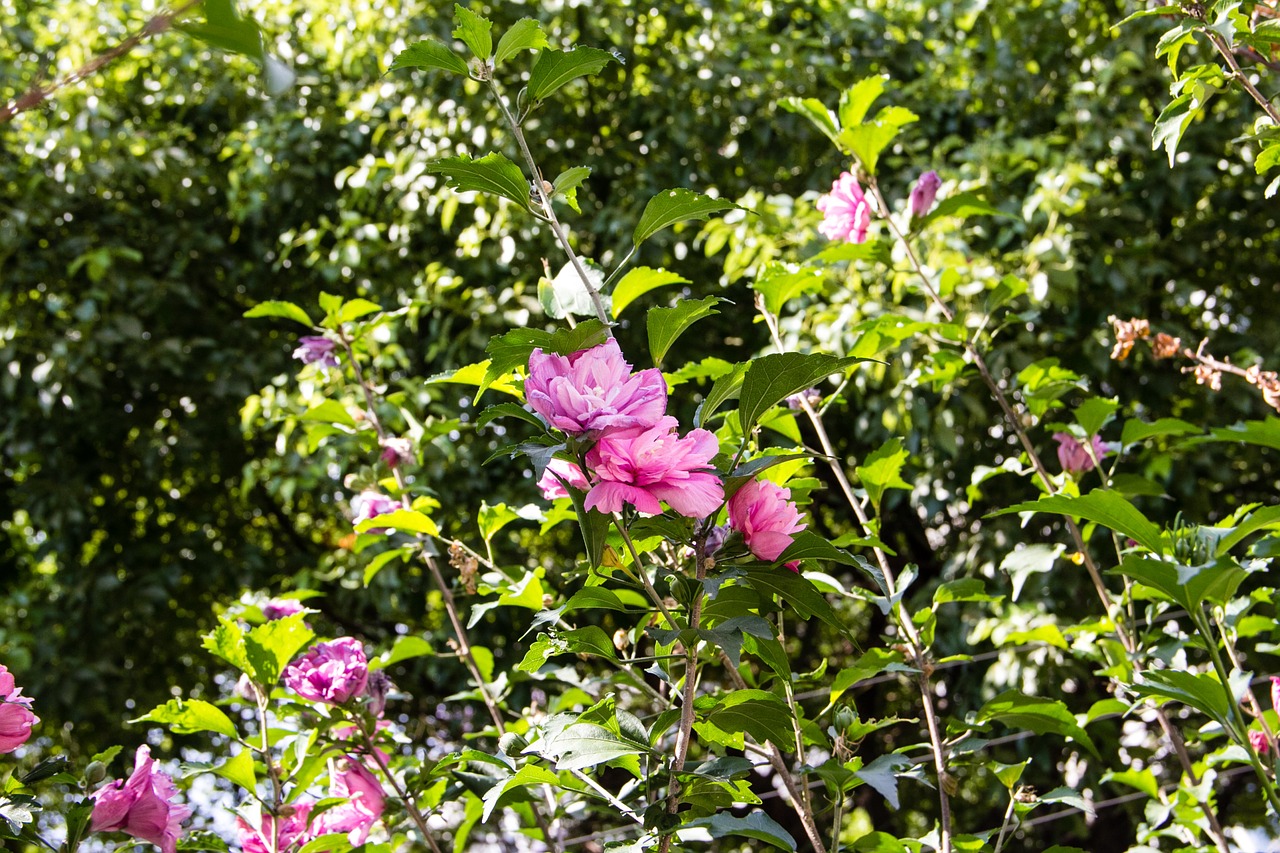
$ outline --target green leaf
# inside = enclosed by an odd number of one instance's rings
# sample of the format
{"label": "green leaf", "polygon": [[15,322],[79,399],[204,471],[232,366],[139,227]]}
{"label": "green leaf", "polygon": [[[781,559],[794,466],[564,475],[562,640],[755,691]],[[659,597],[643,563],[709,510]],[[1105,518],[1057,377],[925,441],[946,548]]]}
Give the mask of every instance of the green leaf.
{"label": "green leaf", "polygon": [[509,28],[499,40],[494,57],[495,67],[522,50],[539,50],[548,47],[547,38],[539,22],[531,18],[522,18]]}
{"label": "green leaf", "polygon": [[1071,739],[1085,746],[1094,756],[1100,756],[1090,737],[1078,723],[1073,715],[1061,701],[1023,695],[1015,690],[1009,690],[992,699],[977,712],[976,719],[979,723],[997,721],[1014,728],[1032,731],[1037,734],[1058,734]]}
{"label": "green leaf", "polygon": [[825,276],[822,270],[806,267],[794,269],[785,264],[771,262],[763,265],[751,287],[765,298],[765,310],[777,317],[789,300],[803,294],[820,290],[825,282]]}
{"label": "green leaf", "polygon": [[339,323],[351,322],[369,314],[380,312],[382,309],[380,305],[369,300],[361,298],[356,298],[345,303],[340,311],[337,319]]}
{"label": "green leaf", "polygon": [[1233,441],[1280,450],[1280,418],[1273,417],[1257,421],[1239,422],[1231,426],[1211,429],[1207,436],[1197,436],[1184,441],[1182,446],[1190,446],[1221,441]]}
{"label": "green leaf", "polygon": [[853,127],[845,126],[838,135],[837,142],[844,151],[856,157],[864,170],[871,175],[875,175],[879,156],[888,145],[896,138],[903,126],[918,120],[918,116],[906,108],[891,105],[879,111],[874,120]]}
{"label": "green leaf", "polygon": [[1136,19],[1149,17],[1182,14],[1182,7],[1175,4],[1140,10],[1130,14],[1116,24],[1113,24],[1111,29],[1114,31]]}
{"label": "green leaf", "polygon": [[383,514],[360,522],[355,528],[357,532],[366,532],[372,529],[380,529],[384,528],[436,537],[440,536],[439,528],[432,519],[420,511],[405,509],[398,509],[392,512]]}
{"label": "green leaf", "polygon": [[388,70],[392,71],[408,68],[434,68],[469,77],[469,72],[466,62],[445,45],[434,39],[426,39],[417,42],[399,53]]}
{"label": "green leaf", "polygon": [[875,75],[858,81],[848,89],[841,93],[838,109],[838,117],[842,127],[849,128],[862,123],[873,102],[884,92],[888,79],[887,75]]}
{"label": "green leaf", "polygon": [[324,423],[338,424],[351,428],[355,428],[356,422],[342,404],[335,400],[327,399],[298,416],[300,420]]}
{"label": "green leaf", "polygon": [[661,367],[663,358],[674,342],[693,324],[699,320],[720,313],[714,307],[723,300],[713,295],[700,300],[685,300],[670,308],[657,307],[649,309],[646,320],[650,352],[655,366]]}
{"label": "green leaf", "polygon": [[780,353],[762,356],[752,361],[743,378],[740,396],[740,416],[743,432],[749,432],[766,410],[793,394],[814,386],[832,374],[841,373],[861,359],[855,358],[839,358],[825,354]]}
{"label": "green leaf", "polygon": [[256,792],[256,777],[253,758],[250,750],[242,748],[238,753],[219,766],[212,770],[215,774],[230,781],[252,794]]}
{"label": "green leaf", "polygon": [[692,220],[704,220],[713,214],[734,209],[742,209],[740,205],[727,200],[714,198],[683,188],[675,188],[659,192],[647,204],[633,233],[633,242],[637,246],[661,230],[678,222]]}
{"label": "green leaf", "polygon": [[897,777],[899,772],[913,766],[913,762],[904,755],[889,753],[880,756],[853,774],[880,793],[894,810],[900,806],[897,785]]}
{"label": "green leaf", "polygon": [[[802,618],[807,619],[815,616],[840,631],[846,630],[845,624],[840,620],[823,594],[818,591],[811,582],[799,574],[782,568],[768,568],[746,567],[742,570],[746,582],[760,593],[779,596],[794,608]],[[779,562],[788,561],[790,549],[781,556]]]}
{"label": "green leaf", "polygon": [[420,637],[409,635],[397,637],[391,650],[370,662],[371,669],[384,669],[404,660],[420,657],[435,655],[434,649],[428,641]]}
{"label": "green leaf", "polygon": [[647,602],[640,594],[629,590],[615,591],[600,587],[585,587],[572,595],[565,606],[565,613],[583,609],[605,609],[625,612],[647,608]]}
{"label": "green leaf", "polygon": [[305,326],[313,327],[314,323],[303,309],[295,304],[287,301],[270,300],[262,302],[245,312],[243,316],[247,318],[270,317],[275,317],[293,320]]}
{"label": "green leaf", "polygon": [[1092,397],[1080,404],[1076,409],[1074,415],[1077,424],[1081,426],[1087,436],[1092,436],[1098,434],[1111,417],[1119,408],[1119,403],[1115,400],[1098,397]]}
{"label": "green leaf", "polygon": [[1273,506],[1259,509],[1252,513],[1229,533],[1224,536],[1217,544],[1217,554],[1225,554],[1250,535],[1264,529],[1272,529],[1280,524],[1280,506]]}
{"label": "green leaf", "polygon": [[456,3],[454,9],[454,19],[456,26],[452,34],[454,38],[463,41],[477,58],[486,62],[492,54],[493,48],[491,31],[493,22]]}
{"label": "green leaf", "polygon": [[[577,268],[572,262],[568,262],[559,270],[554,279],[540,278],[538,285],[539,300],[548,316],[559,320],[572,315],[587,317],[595,315],[595,304]],[[584,262],[584,268],[593,288],[598,294],[605,277],[603,271],[597,266],[589,262]]]}
{"label": "green leaf", "polygon": [[1225,728],[1232,728],[1232,712],[1227,692],[1221,682],[1211,674],[1172,670],[1148,670],[1141,672],[1142,682],[1129,685],[1137,694],[1144,697],[1179,701],[1203,712]]}
{"label": "green leaf", "polygon": [[617,284],[612,293],[612,315],[616,319],[627,306],[640,296],[655,289],[673,284],[690,284],[689,280],[678,274],[661,268],[656,269],[642,266],[630,270]]}
{"label": "green leaf", "polygon": [[901,440],[896,437],[887,441],[876,450],[866,456],[862,464],[856,468],[856,472],[868,494],[872,508],[878,511],[883,493],[889,489],[901,489],[909,491],[912,487],[902,479],[901,472],[910,453],[902,447]]}
{"label": "green leaf", "polygon": [[484,808],[482,814],[482,821],[488,821],[500,798],[512,789],[544,784],[558,788],[560,784],[559,779],[555,774],[544,768],[531,764],[526,764],[509,777],[500,783],[493,786],[483,795]]}
{"label": "green leaf", "polygon": [[560,638],[567,646],[567,650],[574,653],[580,653],[600,656],[613,660],[618,659],[611,638],[600,626],[590,625],[584,627],[565,631],[560,634]]}
{"label": "green leaf", "polygon": [[573,723],[546,738],[539,746],[539,753],[555,760],[557,770],[577,770],[596,766],[627,755],[647,754],[650,750],[647,741],[639,741],[594,723]]}
{"label": "green leaf", "polygon": [[759,689],[743,689],[734,691],[722,699],[708,715],[708,721],[724,732],[732,733],[745,732],[762,744],[768,741],[788,752],[795,751],[795,738],[791,712],[787,705],[774,694]]}
{"label": "green leaf", "polygon": [[245,633],[238,623],[225,617],[219,617],[219,625],[211,632],[202,638],[202,647],[256,680],[256,673],[248,657],[245,647]]}
{"label": "green leaf", "polygon": [[1175,98],[1163,108],[1153,127],[1152,138],[1152,147],[1155,151],[1163,146],[1166,151],[1171,169],[1176,163],[1177,148],[1184,133],[1201,109],[1192,93],[1185,93]]}
{"label": "green leaf", "polygon": [[1008,554],[1001,563],[1000,569],[1008,573],[1012,584],[1011,601],[1017,601],[1022,589],[1030,575],[1048,572],[1053,566],[1058,557],[1065,551],[1066,546],[1062,544],[1049,545],[1035,544],[1016,549]]}
{"label": "green leaf", "polygon": [[828,704],[833,705],[844,692],[861,682],[884,672],[901,672],[910,673],[919,671],[904,665],[902,653],[893,650],[883,649],[870,649],[859,657],[853,665],[840,670],[832,681]]}
{"label": "green leaf", "polygon": [[754,811],[743,817],[738,817],[726,812],[718,812],[711,816],[693,820],[686,824],[685,828],[705,828],[714,839],[735,836],[751,838],[788,851],[796,851],[796,842],[793,836],[784,828],[765,813],[758,811]]}
{"label": "green leaf", "polygon": [[579,166],[567,169],[555,178],[552,187],[552,197],[563,197],[568,205],[576,212],[581,212],[577,199],[577,190],[591,173],[590,167]]}
{"label": "green leaf", "polygon": [[1168,599],[1189,610],[1197,610],[1206,602],[1226,604],[1249,573],[1231,558],[1218,559],[1204,566],[1188,567],[1136,555],[1129,555],[1112,571],[1127,576],[1152,589],[1160,592]]}
{"label": "green leaf", "polygon": [[268,686],[274,684],[293,657],[314,638],[315,634],[305,623],[306,613],[296,613],[280,619],[272,620],[253,628],[245,638],[246,655],[253,666],[258,682]]}
{"label": "green leaf", "polygon": [[578,78],[599,73],[609,63],[618,59],[608,51],[586,46],[578,46],[568,51],[546,49],[542,50],[532,70],[527,87],[528,96],[535,103],[541,101],[568,83]]}
{"label": "green leaf", "polygon": [[1049,792],[1038,797],[1040,803],[1061,803],[1072,807],[1084,812],[1092,817],[1096,814],[1093,805],[1075,790],[1064,786],[1056,788]]}
{"label": "green leaf", "polygon": [[246,56],[262,63],[265,59],[260,30],[255,20],[241,17],[233,0],[204,0],[205,23],[185,23],[177,25],[181,30],[221,49]]}
{"label": "green leaf", "polygon": [[1157,554],[1164,554],[1164,548],[1158,528],[1130,503],[1116,492],[1103,489],[1097,489],[1087,494],[1075,497],[1062,495],[1044,497],[1037,501],[1027,502],[989,514],[995,516],[1021,512],[1052,513],[1083,518],[1097,523],[1134,540],[1143,547]]}
{"label": "green leaf", "polygon": [[834,114],[822,102],[815,98],[800,99],[792,96],[781,99],[779,103],[782,108],[788,111],[802,116],[810,121],[816,127],[834,144],[838,144],[837,139],[839,131]]}
{"label": "green leaf", "polygon": [[999,762],[992,762],[987,765],[1006,788],[1012,791],[1028,765],[1032,762],[1030,758],[1015,764],[1003,764]]}
{"label": "green leaf", "polygon": [[1121,438],[1122,444],[1127,445],[1153,438],[1170,435],[1174,436],[1200,433],[1200,428],[1186,421],[1175,418],[1162,418],[1150,423],[1137,420],[1129,420],[1124,423]]}
{"label": "green leaf", "polygon": [[130,721],[131,723],[152,722],[164,724],[177,734],[190,734],[207,731],[233,738],[237,736],[235,726],[227,715],[219,708],[205,701],[193,699],[187,700],[174,698],[163,705],[158,706],[146,715]]}
{"label": "green leaf", "polygon": [[743,377],[750,366],[752,362],[741,362],[733,365],[731,371],[716,380],[710,391],[699,406],[695,413],[694,422],[695,427],[704,427],[709,420],[723,403],[740,395]]}
{"label": "green leaf", "polygon": [[989,602],[1000,601],[1002,597],[989,595],[986,591],[984,580],[978,578],[967,578],[944,582],[935,591],[933,599],[934,606],[947,603],[968,602]]}
{"label": "green leaf", "polygon": [[530,198],[530,186],[524,174],[516,164],[502,154],[492,152],[474,161],[469,155],[446,158],[428,164],[427,173],[445,175],[448,186],[460,192],[477,191],[498,195],[508,199],[527,211],[531,211]]}
{"label": "green leaf", "polygon": [[535,415],[516,402],[506,402],[486,407],[477,417],[475,423],[477,428],[483,427],[496,420],[504,418],[516,418],[532,425],[541,430],[545,429],[545,424]]}
{"label": "green leaf", "polygon": [[576,512],[590,568],[596,568],[602,565],[610,522],[610,517],[594,509],[585,509],[585,493],[577,489],[567,488]]}
{"label": "green leaf", "polygon": [[936,220],[951,217],[965,219],[975,216],[996,216],[1013,218],[1010,215],[990,204],[983,196],[984,190],[970,190],[951,195],[941,201],[924,217],[916,222],[917,230]]}
{"label": "green leaf", "polygon": [[477,396],[499,379],[509,374],[516,368],[526,368],[534,348],[564,356],[603,343],[608,337],[607,329],[599,320],[592,318],[578,323],[574,329],[562,329],[552,333],[539,329],[516,329],[490,339],[485,351],[492,357],[487,363]]}

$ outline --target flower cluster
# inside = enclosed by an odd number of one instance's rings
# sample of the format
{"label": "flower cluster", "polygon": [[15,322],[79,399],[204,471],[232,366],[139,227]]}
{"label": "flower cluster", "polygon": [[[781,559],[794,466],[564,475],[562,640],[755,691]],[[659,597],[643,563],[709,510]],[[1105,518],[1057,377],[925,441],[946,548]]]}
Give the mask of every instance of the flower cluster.
{"label": "flower cluster", "polygon": [[0,754],[13,752],[30,738],[32,727],[40,721],[31,710],[32,698],[22,696],[21,688],[16,687],[14,677],[5,666],[0,665]]}
{"label": "flower cluster", "polygon": [[353,638],[346,637],[315,644],[303,656],[286,667],[282,675],[286,686],[304,698],[333,705],[343,705],[366,692],[369,676],[367,659],[361,643]]}
{"label": "flower cluster", "polygon": [[[717,437],[705,429],[694,429],[681,438],[676,419],[666,415],[667,391],[660,371],[652,369],[634,373],[613,339],[566,357],[533,350],[524,390],[527,402],[549,427],[560,430],[586,449],[582,456],[586,468],[567,460],[553,458],[538,484],[547,500],[568,496],[570,488],[586,493],[584,507],[606,513],[618,512],[627,504],[650,516],[661,513],[663,502],[676,513],[693,519],[716,515],[724,501],[724,485],[712,469],[712,460],[719,450]],[[761,560],[775,561],[804,526],[788,491],[772,483],[753,481],[741,488],[729,504],[730,527],[741,532],[752,553]]]}
{"label": "flower cluster", "polygon": [[542,481],[544,493],[551,497],[568,495],[562,483],[587,491],[585,507],[609,514],[628,504],[647,514],[660,514],[662,500],[682,516],[701,517],[715,512],[723,501],[723,486],[711,469],[711,460],[718,450],[718,442],[711,432],[698,428],[680,438],[676,419],[666,416],[667,392],[660,370],[651,369],[633,373],[614,339],[566,357],[535,349],[530,358],[525,393],[527,402],[548,425],[574,438],[593,442],[585,457],[590,477],[578,465],[563,461],[550,466]]}
{"label": "flower cluster", "polygon": [[316,364],[325,369],[339,366],[336,342],[326,337],[320,336],[304,336],[299,339],[299,345],[292,354],[293,358],[300,360],[306,365]]}
{"label": "flower cluster", "polygon": [[171,777],[157,770],[147,745],[140,745],[136,751],[134,771],[128,780],[116,780],[105,785],[92,794],[94,804],[90,826],[91,831],[120,831],[132,837],[155,844],[165,853],[175,853],[177,840],[181,834],[181,822],[191,814],[191,808],[173,801],[178,791]]}

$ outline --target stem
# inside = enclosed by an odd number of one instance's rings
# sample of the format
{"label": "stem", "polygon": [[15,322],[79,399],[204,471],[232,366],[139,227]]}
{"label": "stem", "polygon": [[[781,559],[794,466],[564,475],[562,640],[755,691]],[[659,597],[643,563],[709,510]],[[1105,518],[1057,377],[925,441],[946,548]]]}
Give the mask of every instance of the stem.
{"label": "stem", "polygon": [[610,517],[619,532],[631,555],[636,569],[635,573],[630,572],[625,566],[620,568],[633,579],[641,582],[647,594],[664,616],[672,630],[680,631],[679,625],[661,597],[649,579],[632,540],[622,523],[617,513],[611,513]]}
{"label": "stem", "polygon": [[1010,827],[1014,816],[1015,806],[1015,801],[1014,792],[1010,790],[1009,804],[1007,808],[994,850],[994,853],[1000,853],[1004,842],[1007,831]]}
{"label": "stem", "polygon": [[1259,105],[1275,125],[1280,125],[1280,114],[1275,107],[1253,84],[1242,70],[1224,37],[1212,29],[1206,27],[1203,31],[1230,68],[1234,79]]}
{"label": "stem", "polygon": [[272,821],[272,831],[266,839],[268,843],[268,853],[277,853],[279,846],[280,817],[279,813],[283,800],[283,784],[279,777],[279,769],[273,760],[270,749],[268,713],[268,695],[254,682],[253,687],[256,701],[262,744],[260,749],[272,788],[272,797],[270,810]]}
{"label": "stem", "polygon": [[142,27],[115,46],[94,57],[82,66],[66,76],[47,85],[35,84],[23,94],[0,109],[0,124],[7,123],[19,114],[40,105],[60,89],[81,81],[130,52],[149,37],[162,33],[172,28],[174,20],[201,4],[204,0],[188,0],[172,10],[157,14],[148,20]]}
{"label": "stem", "polygon": [[434,853],[441,853],[427,826],[426,818],[417,807],[416,803],[409,795],[405,788],[390,770],[386,762],[377,748],[369,732],[361,726],[361,734],[368,754],[372,756],[382,773],[397,795],[405,805],[407,811],[422,835],[426,843]]}
{"label": "stem", "polygon": [[[951,813],[947,788],[949,776],[946,771],[946,747],[941,736],[926,664],[927,653],[909,613],[900,599],[893,609],[895,618],[910,646],[913,658],[920,671],[916,679],[921,695],[938,784],[941,853],[951,853]],[[800,404],[816,433],[824,455],[847,502],[853,511],[863,531],[869,536],[875,533],[870,518],[862,504],[857,498],[827,432],[822,418],[802,394]],[[873,552],[885,580],[886,588],[890,600],[896,598],[896,579],[883,548],[873,547]],[[775,346],[781,351],[783,345],[776,318],[764,306],[762,300],[757,299],[757,307],[769,330]]]}
{"label": "stem", "polygon": [[543,179],[517,119],[513,116],[495,82],[489,77],[486,81],[505,119],[517,142],[532,177],[533,191],[537,196],[545,214],[546,220],[558,242],[578,274],[593,304],[597,317],[604,325],[607,334],[612,337],[612,324],[599,291],[592,283],[588,272],[580,259],[571,246],[564,228],[556,216],[551,199],[546,190]]}
{"label": "stem", "polygon": [[[1016,435],[1046,492],[1054,496],[1058,491],[1019,417],[990,371],[974,340],[966,340],[965,349],[992,396],[1000,407],[1007,425]],[[1080,529],[1072,518],[1065,516],[1065,524],[1076,550],[1080,554],[1105,613],[1112,619],[1116,634],[1127,653],[1131,656],[1137,652],[1138,644],[1121,619],[1123,611],[1117,609],[1102,579],[1100,570],[1085,545]],[[884,218],[903,247],[915,273],[919,276],[936,306],[948,320],[953,318],[952,312],[942,300],[909,241],[888,215],[888,207],[874,176],[868,176],[868,185]],[[1184,771],[1193,785],[1199,785],[1199,778],[1187,752],[1179,730],[1169,720],[1163,708],[1156,707],[1155,711],[1160,724],[1170,741]],[[1228,853],[1229,849],[1220,822],[1206,801],[1200,807],[1208,822],[1211,836],[1219,853]]]}

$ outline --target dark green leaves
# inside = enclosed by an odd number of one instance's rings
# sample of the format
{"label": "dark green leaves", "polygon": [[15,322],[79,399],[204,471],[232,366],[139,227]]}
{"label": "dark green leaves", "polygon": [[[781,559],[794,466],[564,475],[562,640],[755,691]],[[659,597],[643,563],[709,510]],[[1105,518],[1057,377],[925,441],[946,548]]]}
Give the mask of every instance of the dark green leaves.
{"label": "dark green leaves", "polygon": [[506,31],[499,41],[494,57],[495,65],[500,64],[508,58],[523,50],[536,50],[546,48],[548,44],[546,36],[538,22],[531,18],[522,18]]}
{"label": "dark green leaves", "polygon": [[660,367],[664,357],[671,346],[691,325],[699,320],[719,313],[714,307],[722,301],[717,297],[711,296],[700,300],[691,300],[683,301],[671,308],[654,308],[649,311],[647,317],[647,331],[651,356],[655,365]]}
{"label": "dark green leaves", "polygon": [[1158,528],[1135,508],[1131,503],[1117,493],[1109,490],[1097,489],[1087,494],[1076,497],[1061,495],[1044,497],[1037,501],[1026,502],[991,514],[995,516],[1018,512],[1047,512],[1082,518],[1096,522],[1135,541],[1143,547],[1157,554],[1164,553]]}
{"label": "dark green leaves", "polygon": [[190,34],[219,48],[246,56],[260,62],[265,60],[260,29],[254,20],[243,18],[239,13],[233,0],[204,0],[205,23],[180,23],[179,28]]}
{"label": "dark green leaves", "polygon": [[389,70],[393,71],[408,68],[434,68],[465,76],[469,73],[465,61],[443,44],[433,39],[427,39],[415,43],[398,54],[392,64]]}
{"label": "dark green leaves", "polygon": [[754,689],[735,690],[718,702],[707,718],[710,722],[722,731],[732,733],[745,732],[761,743],[768,741],[787,751],[794,751],[795,739],[791,712],[786,704],[776,696],[766,691]]}
{"label": "dark green leaves", "polygon": [[1073,715],[1061,701],[1023,695],[1014,689],[1001,694],[984,705],[975,716],[978,723],[997,721],[1012,727],[1031,731],[1037,734],[1058,734],[1076,741],[1084,746],[1094,755],[1098,755],[1096,748],[1087,733],[1082,729]]}
{"label": "dark green leaves", "polygon": [[535,102],[541,101],[568,83],[578,78],[598,73],[610,62],[618,60],[610,51],[584,46],[578,46],[568,51],[542,50],[531,72],[527,89],[530,99]]}
{"label": "dark green leaves", "polygon": [[713,198],[682,187],[661,191],[648,202],[633,233],[633,241],[637,246],[662,229],[678,222],[692,220],[704,220],[713,214],[733,209],[741,209],[740,205],[730,201]]}
{"label": "dark green leaves", "polygon": [[753,361],[743,378],[740,396],[740,418],[744,432],[749,431],[767,410],[790,395],[814,386],[834,373],[839,373],[858,362],[858,358],[840,358],[824,354],[781,353],[763,356]]}
{"label": "dark green leaves", "polygon": [[444,175],[450,187],[462,192],[477,191],[498,195],[511,200],[526,211],[531,211],[529,184],[520,168],[505,156],[497,153],[490,153],[476,160],[466,155],[441,159],[428,165],[428,173]]}
{"label": "dark green leaves", "polygon": [[454,9],[455,28],[452,35],[465,43],[475,56],[482,61],[487,61],[492,54],[493,47],[491,31],[493,23],[459,4],[455,4]]}
{"label": "dark green leaves", "polygon": [[720,812],[710,817],[693,820],[686,825],[690,828],[705,828],[714,839],[729,836],[738,836],[750,838],[767,843],[783,850],[792,851],[796,850],[796,840],[783,827],[763,812],[755,811],[743,817],[738,817],[726,812]]}
{"label": "dark green leaves", "polygon": [[1211,674],[1202,674],[1179,670],[1149,670],[1142,673],[1142,683],[1131,685],[1132,689],[1141,696],[1158,699],[1160,704],[1169,700],[1176,700],[1201,711],[1226,728],[1232,727],[1232,711],[1225,687]]}

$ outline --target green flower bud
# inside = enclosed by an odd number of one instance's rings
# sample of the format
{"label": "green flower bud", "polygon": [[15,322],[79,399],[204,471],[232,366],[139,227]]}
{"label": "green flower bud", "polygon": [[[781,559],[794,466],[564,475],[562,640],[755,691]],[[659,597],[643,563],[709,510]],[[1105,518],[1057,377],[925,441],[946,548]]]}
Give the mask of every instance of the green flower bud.
{"label": "green flower bud", "polygon": [[89,785],[94,785],[100,782],[105,778],[107,769],[104,763],[100,761],[91,761],[85,769],[84,776],[85,780]]}

